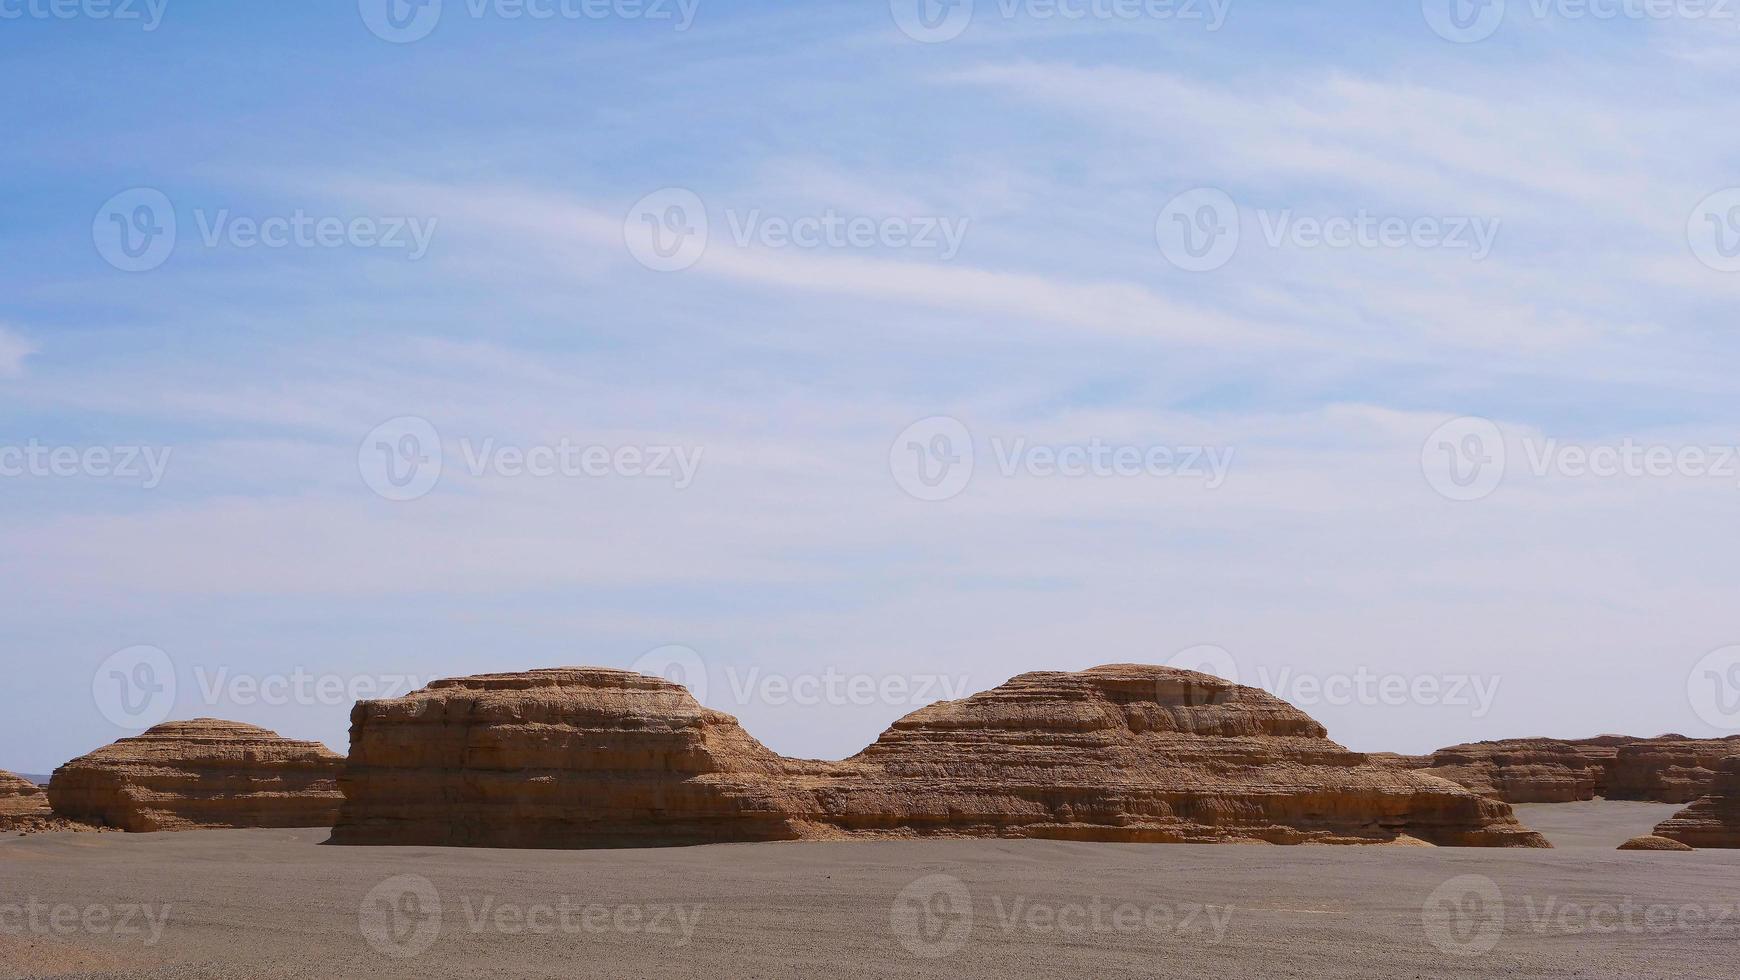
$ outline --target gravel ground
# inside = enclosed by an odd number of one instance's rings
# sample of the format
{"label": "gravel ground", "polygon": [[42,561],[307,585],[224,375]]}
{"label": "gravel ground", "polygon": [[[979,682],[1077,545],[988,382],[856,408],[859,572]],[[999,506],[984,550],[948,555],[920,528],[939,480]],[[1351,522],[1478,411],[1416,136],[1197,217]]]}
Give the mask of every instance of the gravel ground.
{"label": "gravel ground", "polygon": [[1732,978],[1740,937],[1740,852],[1655,853],[1612,850],[1675,808],[1597,803],[1521,808],[1523,818],[1562,845],[1554,850],[1124,845],[997,841],[777,844],[627,851],[549,852],[321,846],[325,831],[220,831],[159,835],[44,835],[0,840],[0,976],[108,976],[182,978],[610,977],[803,978],[1081,976],[1108,977],[1422,977]]}

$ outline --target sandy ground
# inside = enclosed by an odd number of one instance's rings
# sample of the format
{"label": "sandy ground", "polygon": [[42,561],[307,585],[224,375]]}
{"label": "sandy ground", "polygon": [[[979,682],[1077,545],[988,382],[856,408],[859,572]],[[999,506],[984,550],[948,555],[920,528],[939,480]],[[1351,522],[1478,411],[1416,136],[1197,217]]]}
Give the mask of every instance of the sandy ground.
{"label": "sandy ground", "polygon": [[1104,845],[1022,841],[738,845],[641,851],[545,852],[319,846],[325,831],[236,831],[159,835],[45,835],[0,840],[0,976],[239,977],[611,977],[797,978],[1082,976],[1105,977],[1420,977],[1733,978],[1740,937],[1740,851],[1683,853],[1617,852],[1616,843],[1646,830],[1674,807],[1595,803],[1522,808],[1523,818],[1562,845],[1554,851],[1458,849]]}

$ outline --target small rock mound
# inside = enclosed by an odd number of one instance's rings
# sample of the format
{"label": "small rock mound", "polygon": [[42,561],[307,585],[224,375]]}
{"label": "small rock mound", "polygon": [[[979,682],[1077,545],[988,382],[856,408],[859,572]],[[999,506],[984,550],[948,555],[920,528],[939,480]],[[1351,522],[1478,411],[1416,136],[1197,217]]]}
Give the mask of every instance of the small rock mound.
{"label": "small rock mound", "polygon": [[1620,845],[1618,849],[1624,851],[1694,851],[1691,846],[1675,840],[1653,835],[1646,835],[1633,838]]}
{"label": "small rock mound", "polygon": [[1732,756],[1720,762],[1710,792],[1656,827],[1655,834],[1698,848],[1740,848],[1740,756]]}
{"label": "small rock mound", "polygon": [[333,824],[341,797],[336,784],[344,759],[318,743],[286,739],[263,728],[214,718],[162,724],[139,736],[119,741],[64,765],[54,773],[47,795],[55,813],[61,817],[134,832],[220,828],[323,827]]}
{"label": "small rock mound", "polygon": [[1329,740],[1320,724],[1274,696],[1203,674],[1155,666],[1115,665],[1077,673],[1035,672],[961,701],[939,703],[902,718],[861,754],[837,764],[784,758],[757,742],[730,716],[701,706],[678,684],[621,671],[576,667],[440,681],[403,699],[360,703],[353,712],[351,756],[341,784],[346,798],[333,843],[553,847],[639,846],[727,841],[901,837],[1029,837],[1130,842],[1428,843],[1479,846],[1548,846],[1544,839],[1520,826],[1505,803],[1485,800],[1441,779],[1376,764]]}
{"label": "small rock mound", "polygon": [[31,781],[10,772],[0,770],[0,832],[33,828],[51,820],[53,815],[47,797],[40,787]]}

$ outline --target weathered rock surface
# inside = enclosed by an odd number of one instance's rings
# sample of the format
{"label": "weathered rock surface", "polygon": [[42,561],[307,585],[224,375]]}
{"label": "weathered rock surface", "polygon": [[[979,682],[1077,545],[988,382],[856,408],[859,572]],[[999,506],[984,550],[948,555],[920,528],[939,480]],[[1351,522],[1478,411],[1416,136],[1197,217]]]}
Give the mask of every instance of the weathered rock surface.
{"label": "weathered rock surface", "polygon": [[1393,756],[1398,764],[1446,778],[1486,797],[1512,803],[1570,802],[1604,797],[1608,799],[1684,803],[1702,794],[1715,776],[1714,767],[1720,759],[1740,751],[1740,738],[1700,740],[1672,734],[1652,738],[1608,735],[1578,740],[1531,738],[1480,742],[1449,747],[1433,753],[1426,766],[1409,765],[1416,757]]}
{"label": "weathered rock surface", "polygon": [[1632,838],[1619,846],[1618,850],[1665,851],[1694,851],[1692,847],[1678,841],[1654,835],[1647,835]]}
{"label": "weathered rock surface", "polygon": [[1655,828],[1655,834],[1697,848],[1740,848],[1740,756],[1733,756],[1719,763],[1716,776],[1708,793]]}
{"label": "weathered rock surface", "polygon": [[40,787],[28,779],[0,769],[0,832],[20,829],[44,823],[52,819],[52,813],[47,797]]}
{"label": "weathered rock surface", "polygon": [[932,705],[900,720],[862,753],[839,763],[787,759],[760,745],[731,716],[700,706],[683,688],[657,678],[614,670],[573,668],[440,681],[403,699],[359,703],[353,713],[351,757],[341,782],[346,798],[333,843],[562,847],[633,846],[732,841],[940,836],[989,836],[1149,842],[1406,843],[1548,847],[1544,839],[1520,826],[1508,807],[1436,778],[1376,764],[1328,739],[1322,726],[1278,698],[1207,675],[1161,667],[1118,665],[1078,673],[1032,672],[972,698]]}
{"label": "weathered rock surface", "polygon": [[66,764],[54,773],[47,795],[56,815],[133,832],[215,828],[323,827],[334,823],[341,798],[336,782],[344,759],[318,743],[290,740],[256,726],[210,719],[162,724],[137,737],[124,739]]}

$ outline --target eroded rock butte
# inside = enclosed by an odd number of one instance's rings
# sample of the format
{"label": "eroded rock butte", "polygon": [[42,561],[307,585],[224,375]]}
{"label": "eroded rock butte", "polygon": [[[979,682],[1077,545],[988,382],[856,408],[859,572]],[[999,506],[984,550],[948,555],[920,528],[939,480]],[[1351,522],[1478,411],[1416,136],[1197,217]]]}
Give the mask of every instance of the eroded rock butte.
{"label": "eroded rock butte", "polygon": [[41,788],[31,781],[10,772],[0,770],[0,831],[24,829],[44,824],[52,819],[52,812],[46,795]]}
{"label": "eroded rock butte", "polygon": [[926,707],[899,720],[866,750],[840,763],[788,759],[759,744],[729,715],[699,705],[682,686],[617,669],[568,668],[443,680],[402,699],[358,703],[353,712],[351,756],[341,781],[345,799],[333,843],[546,847],[648,846],[733,841],[985,836],[1140,842],[1379,843],[1546,847],[1545,839],[1519,825],[1509,807],[1432,776],[1375,764],[1329,740],[1321,724],[1274,696],[1200,673],[1153,666],[1114,665],[1076,673],[1031,672],[976,696]]}
{"label": "eroded rock butte", "polygon": [[344,759],[318,743],[292,740],[255,726],[210,718],[162,724],[137,737],[123,739],[64,765],[53,774],[47,796],[57,816],[133,832],[211,828],[327,827],[334,823],[341,798],[336,783]]}
{"label": "eroded rock butte", "polygon": [[1655,834],[1697,848],[1740,848],[1740,755],[1722,760],[1707,794],[1656,827]]}
{"label": "eroded rock butte", "polygon": [[1463,744],[1438,750],[1429,757],[1384,755],[1373,758],[1398,766],[1441,776],[1486,797],[1512,803],[1550,803],[1580,801],[1603,797],[1607,799],[1683,803],[1701,796],[1712,783],[1718,761],[1740,751],[1740,736],[1726,739],[1691,739],[1675,734],[1653,738],[1607,735],[1586,739],[1525,738]]}

